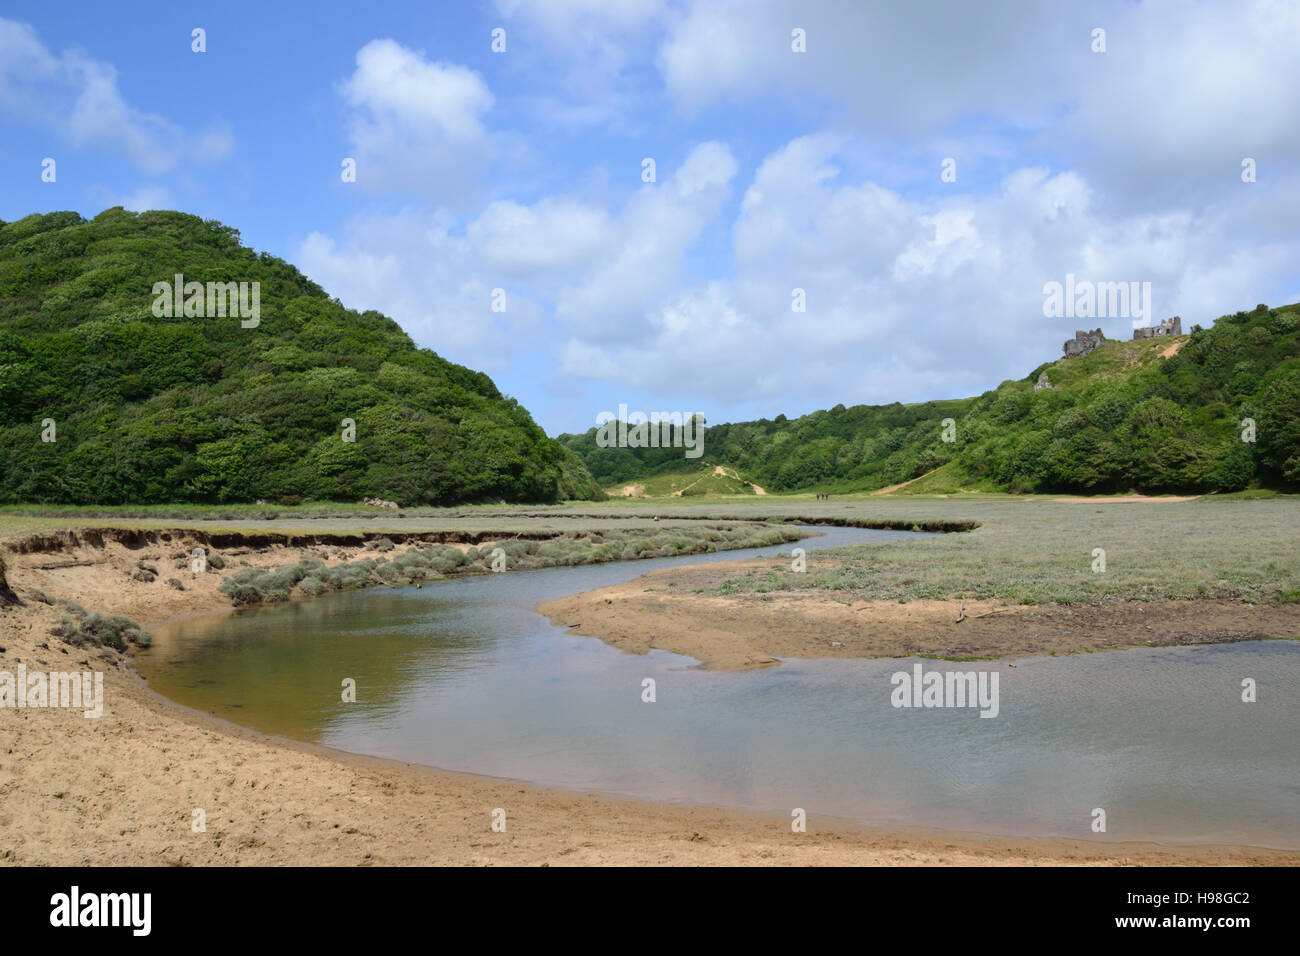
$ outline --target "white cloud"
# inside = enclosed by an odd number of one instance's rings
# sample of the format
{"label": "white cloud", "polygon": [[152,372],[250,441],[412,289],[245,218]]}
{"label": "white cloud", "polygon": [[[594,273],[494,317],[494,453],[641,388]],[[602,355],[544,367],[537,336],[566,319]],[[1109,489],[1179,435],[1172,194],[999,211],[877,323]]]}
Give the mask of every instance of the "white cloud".
{"label": "white cloud", "polygon": [[[557,380],[624,384],[662,397],[661,408],[682,406],[673,396],[707,396],[732,417],[850,404],[976,394],[1059,354],[1060,342],[1084,324],[1125,336],[1130,319],[1053,320],[1042,317],[1043,283],[1066,278],[1151,282],[1157,318],[1180,313],[1186,326],[1293,291],[1300,176],[1300,62],[1293,54],[1300,31],[1296,6],[1257,0],[1230,8],[1168,0],[1110,0],[1079,10],[1022,1],[985,5],[926,0],[910,4],[698,2],[603,7],[579,0],[530,5],[498,0],[497,11],[511,23],[511,54],[501,65],[515,86],[537,78],[536,102],[559,105],[563,124],[610,122],[622,133],[658,99],[629,81],[663,30],[655,61],[666,93],[690,122],[739,128],[732,141],[700,144],[673,170],[660,156],[660,181],[627,195],[552,195],[530,202],[499,198],[471,214],[461,229],[441,214],[411,213],[352,224],[339,241],[312,237],[308,268],[321,283],[396,316],[425,343],[471,365],[499,368],[504,354],[550,353]],[[374,161],[459,135],[480,146],[491,97],[462,76],[449,121],[400,90],[409,75],[440,84],[443,68],[400,48],[387,54],[409,66],[375,71],[404,78],[353,103],[378,145]],[[744,157],[793,115],[805,119],[756,165],[736,208],[733,187]],[[524,318],[483,317],[478,303],[497,284],[520,296]],[[1247,154],[1260,160],[1261,183],[1241,184],[1238,163]],[[939,187],[939,160],[957,156],[961,181]],[[654,126],[661,136],[688,136],[680,114]],[[808,54],[790,52],[790,29],[807,29]],[[1089,50],[1092,27],[1109,31],[1105,55]],[[794,287],[806,290],[808,312],[790,311]]]}
{"label": "white cloud", "polygon": [[178,164],[176,144],[197,140],[201,147],[197,152],[203,160],[218,160],[233,151],[233,137],[228,125],[218,123],[203,131],[192,133],[158,115],[147,113],[128,104],[119,91],[116,67],[69,49],[56,56],[45,47],[32,26],[0,18],[0,109],[55,129],[73,148],[101,148],[119,153],[145,172],[157,174],[171,170]]}
{"label": "white cloud", "polygon": [[617,240],[609,244],[603,256],[561,290],[556,301],[556,315],[570,328],[599,340],[635,333],[663,303],[680,294],[685,274],[685,256],[704,230],[715,219],[738,165],[725,145],[710,141],[694,148],[678,169],[665,181],[644,187],[630,199],[619,218]]}
{"label": "white cloud", "polygon": [[[376,215],[352,221],[341,240],[313,232],[300,245],[296,258],[304,272],[349,306],[360,310],[377,309],[397,319],[415,340],[450,359],[495,374],[508,367],[513,354],[536,347],[541,310],[535,300],[482,268],[482,260],[467,240],[450,233],[448,217],[409,210],[395,215]],[[493,289],[506,289],[506,312],[492,311]]]}
{"label": "white cloud", "polygon": [[170,191],[164,187],[152,186],[143,186],[116,203],[128,211],[141,212],[153,210],[166,210],[176,208]]}
{"label": "white cloud", "polygon": [[369,42],[356,54],[356,70],[339,88],[349,109],[348,132],[358,161],[357,182],[364,187],[403,191],[450,201],[463,196],[476,171],[487,161],[488,145],[483,119],[495,101],[484,80],[472,69],[444,62],[429,62],[421,52],[411,50],[388,38]]}
{"label": "white cloud", "polygon": [[366,109],[377,118],[387,118],[421,133],[443,136],[452,142],[478,140],[484,135],[480,117],[492,106],[493,97],[482,80],[473,70],[452,64],[427,62],[420,53],[408,49],[392,40],[385,39],[368,42],[356,55],[357,69],[342,89],[349,106]]}
{"label": "white cloud", "polygon": [[1183,200],[1222,183],[1223,190],[1240,188],[1240,159],[1253,156],[1274,175],[1283,168],[1294,175],[1300,155],[1300,61],[1294,53],[1300,44],[1300,5],[1276,0],[1250,0],[1229,5],[1150,0],[1117,13],[1108,32],[1108,52],[1096,56],[1078,79],[1077,109],[1066,117],[1059,130],[1086,171],[1123,187],[1123,202]]}
{"label": "white cloud", "polygon": [[[707,282],[681,292],[639,327],[617,326],[622,336],[574,335],[559,350],[560,375],[620,381],[664,395],[706,395],[722,407],[791,412],[842,403],[903,401],[977,394],[1054,356],[1077,325],[1102,325],[1111,336],[1128,337],[1130,318],[1048,319],[1042,315],[1042,285],[1072,272],[1081,280],[1151,282],[1157,318],[1181,313],[1187,325],[1244,307],[1285,272],[1300,250],[1295,237],[1253,242],[1251,214],[1227,203],[1199,210],[1112,216],[1080,174],[1032,168],[1014,171],[991,196],[958,195],[938,202],[912,201],[874,182],[843,181],[834,161],[841,142],[829,136],[795,139],[762,162],[747,192],[733,230],[734,273],[729,281]],[[805,289],[807,312],[791,311],[791,289]]]}
{"label": "white cloud", "polygon": [[[666,407],[707,398],[715,422],[742,408],[766,415],[834,405],[975,395],[1054,356],[1077,325],[1102,325],[1112,336],[1127,336],[1129,318],[1044,319],[1042,285],[1074,273],[1079,280],[1151,282],[1158,317],[1179,313],[1188,325],[1251,304],[1300,254],[1300,242],[1286,233],[1265,241],[1253,233],[1254,208],[1225,202],[1196,209],[1114,214],[1080,173],[1032,167],[1015,170],[989,195],[959,193],[936,200],[910,199],[884,185],[842,173],[844,155],[859,145],[843,136],[816,135],[793,140],[761,161],[744,194],[730,232],[732,269],[726,278],[693,282],[684,262],[707,228],[718,223],[737,163],[723,143],[702,143],[663,182],[640,189],[617,211],[564,196],[531,203],[495,202],[457,234],[450,218],[412,212],[353,223],[342,242],[313,235],[299,256],[307,272],[354,307],[382,309],[402,322],[420,342],[471,366],[501,371],[522,353],[550,353],[558,378],[642,389]],[[487,294],[496,285],[509,288],[510,313],[487,313]],[[791,291],[798,286],[807,294],[807,312],[791,311]]]}
{"label": "white cloud", "polygon": [[616,231],[610,215],[603,209],[589,206],[567,198],[545,199],[530,207],[511,201],[492,202],[467,228],[467,239],[484,266],[505,276],[528,279],[541,274],[579,271],[587,263],[601,254],[616,240]]}
{"label": "white cloud", "polygon": [[581,379],[616,383],[663,396],[665,401],[687,394],[725,395],[730,403],[779,390],[788,374],[763,362],[757,370],[752,360],[753,336],[765,332],[759,323],[741,313],[729,299],[726,283],[711,282],[679,294],[650,317],[642,336],[601,344],[578,338],[567,339],[558,350],[558,375]]}
{"label": "white cloud", "polygon": [[[776,97],[788,105],[815,108],[827,99],[839,102],[846,113],[889,131],[922,129],[949,121],[969,108],[1028,116],[1051,102],[1044,96],[1043,74],[1068,66],[1059,62],[1059,52],[1042,42],[1050,20],[1072,19],[1065,9],[1024,0],[1008,0],[995,4],[967,4],[936,0],[876,4],[809,0],[796,4],[774,0],[694,0],[673,20],[656,59],[669,93],[691,113],[724,102],[752,104]],[[806,53],[792,52],[792,30],[805,30]]]}
{"label": "white cloud", "polygon": [[[397,319],[417,341],[469,366],[491,370],[506,368],[512,355],[552,347],[541,324],[545,303],[554,303],[554,313],[562,327],[594,342],[628,335],[632,324],[651,328],[662,306],[681,293],[684,256],[707,224],[713,220],[737,167],[727,147],[712,142],[698,145],[667,180],[634,194],[619,214],[567,197],[548,197],[530,205],[507,201],[492,202],[458,234],[449,213],[408,210],[395,215],[377,215],[350,222],[341,240],[313,232],[302,244],[296,258],[305,272],[352,308],[381,310]],[[507,312],[494,314],[489,307],[492,288],[506,289]]]}
{"label": "white cloud", "polygon": [[576,129],[597,127],[635,135],[645,128],[638,115],[639,80],[626,74],[637,51],[650,43],[668,9],[664,0],[506,0],[495,0],[493,7],[507,33],[508,56],[499,58],[502,68],[522,91],[518,99],[528,105],[530,115],[542,125]]}
{"label": "white cloud", "polygon": [[[1251,0],[1230,4],[1181,0],[1108,1],[1076,6],[1017,0],[988,4],[917,0],[907,3],[867,3],[809,0],[796,5],[776,0],[690,0],[670,23],[655,58],[668,93],[688,114],[725,106],[763,109],[775,101],[783,108],[921,151],[943,144],[941,155],[961,155],[964,161],[1030,147],[1054,154],[1083,171],[1114,202],[1152,205],[1239,182],[1240,160],[1247,156],[1294,175],[1300,158],[1300,57],[1300,6],[1289,0]],[[789,34],[795,26],[807,31],[807,53],[792,53]],[[1091,52],[1091,30],[1100,26],[1108,32],[1106,53]],[[972,148],[970,126],[982,129],[991,121],[999,131]]]}

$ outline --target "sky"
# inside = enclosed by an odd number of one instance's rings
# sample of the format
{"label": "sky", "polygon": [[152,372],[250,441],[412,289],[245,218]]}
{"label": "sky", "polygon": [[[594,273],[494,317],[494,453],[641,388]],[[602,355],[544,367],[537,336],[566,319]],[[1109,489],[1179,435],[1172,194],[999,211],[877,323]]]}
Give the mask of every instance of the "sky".
{"label": "sky", "polygon": [[[1265,0],[1059,3],[829,0],[484,0],[473,2],[156,3],[6,2],[0,9],[0,220],[38,212],[177,209],[238,228],[246,245],[285,258],[349,307],[389,314],[422,346],[489,375],[551,434],[587,430],[604,410],[702,412],[712,424],[834,407],[977,395],[1060,355],[1062,342],[1084,327],[1129,339],[1133,326],[1180,314],[1184,329],[1236,311],[1300,300],[1300,3]],[[1148,314],[1073,318],[1044,314],[1047,283],[1150,282]],[[43,179],[44,159],[55,159],[54,182]]]}

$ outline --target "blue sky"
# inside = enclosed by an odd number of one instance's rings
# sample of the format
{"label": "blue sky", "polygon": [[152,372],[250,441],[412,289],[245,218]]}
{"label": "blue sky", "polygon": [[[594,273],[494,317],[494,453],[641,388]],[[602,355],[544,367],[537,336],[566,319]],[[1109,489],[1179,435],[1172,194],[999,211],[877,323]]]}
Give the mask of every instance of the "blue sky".
{"label": "blue sky", "polygon": [[[1297,165],[1300,154],[1300,6],[1293,3],[1098,2],[1078,11],[1047,3],[709,2],[705,0],[486,0],[480,3],[311,3],[292,16],[275,4],[8,3],[0,18],[0,219],[66,208],[91,216],[110,206],[181,209],[237,227],[248,245],[287,258],[349,306],[393,315],[419,344],[489,374],[550,432],[585,430],[604,409],[701,411],[713,423],[864,402],[912,401],[980,393],[1053,357],[1078,325],[1128,338],[1130,316],[1074,321],[1043,316],[1043,285],[1072,273],[1082,280],[1152,282],[1155,319],[1179,313],[1186,327],[1241,308],[1300,300]],[[343,158],[357,159],[357,183],[340,181]],[[56,158],[57,181],[41,182],[42,158]],[[488,309],[494,288],[506,290],[506,312]],[[191,51],[193,28],[206,30],[206,53]],[[642,182],[643,158],[656,160],[656,182]],[[491,52],[493,29],[505,29],[506,52]],[[792,312],[792,289],[804,289],[808,310]],[[1241,161],[1256,161],[1257,181],[1242,182]],[[804,30],[807,52],[792,51],[792,30]],[[955,160],[956,182],[941,179],[943,159]],[[1095,51],[1094,29],[1106,29],[1106,51]]]}

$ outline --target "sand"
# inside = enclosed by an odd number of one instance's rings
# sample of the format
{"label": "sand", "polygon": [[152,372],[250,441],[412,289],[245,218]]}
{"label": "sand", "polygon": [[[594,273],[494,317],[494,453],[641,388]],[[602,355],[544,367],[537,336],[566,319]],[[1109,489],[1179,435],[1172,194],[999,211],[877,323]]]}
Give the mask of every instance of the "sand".
{"label": "sand", "polygon": [[[105,673],[105,715],[93,720],[64,709],[0,709],[0,862],[12,865],[381,865],[394,864],[537,865],[787,864],[994,865],[1262,864],[1297,865],[1300,854],[1241,847],[1180,847],[996,837],[925,830],[875,830],[810,814],[807,833],[791,833],[788,811],[767,814],[557,791],[508,780],[460,774],[352,755],[255,733],[171,703],[150,691],[132,669],[129,655],[69,648],[46,632],[60,612],[31,598],[33,587],[107,613],[124,613],[154,627],[175,616],[216,611],[228,605],[215,590],[219,574],[192,576],[171,557],[180,547],[131,549],[112,543],[51,553],[9,555],[9,581],[25,604],[0,610],[0,669],[93,669]],[[256,565],[285,564],[317,549],[268,548],[249,551],[243,558]],[[156,582],[133,581],[131,574],[141,556],[158,560],[162,573]],[[491,830],[493,809],[506,811],[506,832]],[[195,808],[205,811],[205,831],[192,831]],[[165,583],[168,576],[181,578],[186,590],[176,591]]]}
{"label": "sand", "polygon": [[1097,607],[1017,606],[991,601],[862,601],[824,590],[715,595],[706,593],[744,569],[776,567],[770,558],[656,570],[632,581],[542,603],[537,609],[555,622],[635,654],[660,649],[693,657],[712,670],[742,670],[779,665],[779,658],[840,658],[938,656],[961,659],[994,658],[1005,663],[1026,657],[1142,646],[1186,645],[1279,637],[1300,637],[1300,604],[1256,605],[1210,600],[1154,602],[1133,601]]}

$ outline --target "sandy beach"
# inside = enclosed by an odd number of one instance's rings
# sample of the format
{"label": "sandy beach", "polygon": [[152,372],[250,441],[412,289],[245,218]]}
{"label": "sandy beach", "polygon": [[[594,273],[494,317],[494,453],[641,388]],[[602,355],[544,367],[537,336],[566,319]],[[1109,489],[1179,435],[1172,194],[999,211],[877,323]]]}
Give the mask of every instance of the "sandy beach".
{"label": "sandy beach", "polygon": [[[0,862],[13,865],[245,865],[268,864],[371,865],[680,865],[745,864],[1038,865],[1297,864],[1300,854],[1245,847],[1183,847],[986,836],[925,830],[875,830],[812,815],[806,833],[792,833],[788,815],[650,802],[546,789],[514,781],[454,773],[354,755],[259,734],[169,702],[147,688],[126,656],[110,650],[69,648],[48,633],[60,611],[32,598],[35,589],[103,613],[122,613],[153,628],[177,616],[221,611],[230,605],[216,589],[220,574],[189,575],[179,539],[130,548],[115,542],[8,555],[8,582],[24,603],[0,612],[0,671],[93,669],[104,673],[105,715],[89,720],[73,709],[0,709]],[[224,551],[255,566],[283,564],[320,549],[275,546]],[[714,666],[736,665],[739,655],[786,653],[785,644],[762,641],[720,652]],[[141,558],[159,563],[158,580],[144,583],[131,576]],[[496,807],[506,812],[506,832],[492,832],[491,815]],[[605,597],[586,595],[568,610],[604,603]],[[205,812],[206,831],[191,830],[196,808]],[[166,584],[169,575],[183,580],[183,592]]]}

